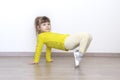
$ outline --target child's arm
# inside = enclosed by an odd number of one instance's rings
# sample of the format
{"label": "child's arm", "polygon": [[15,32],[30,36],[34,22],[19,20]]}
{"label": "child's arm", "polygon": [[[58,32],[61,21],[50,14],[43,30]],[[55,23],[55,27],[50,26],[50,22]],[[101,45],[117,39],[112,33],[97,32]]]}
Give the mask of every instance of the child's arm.
{"label": "child's arm", "polygon": [[46,61],[48,62],[52,62],[51,55],[51,48],[47,46],[46,49]]}
{"label": "child's arm", "polygon": [[37,40],[36,51],[35,49],[34,62],[32,63],[39,63],[42,50],[43,45],[43,41],[41,37],[40,39],[38,36]]}

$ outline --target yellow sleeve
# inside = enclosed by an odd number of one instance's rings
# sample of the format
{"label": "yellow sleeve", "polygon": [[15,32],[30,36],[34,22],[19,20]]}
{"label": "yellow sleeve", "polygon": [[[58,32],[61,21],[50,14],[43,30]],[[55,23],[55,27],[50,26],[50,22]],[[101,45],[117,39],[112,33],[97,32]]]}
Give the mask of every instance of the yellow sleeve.
{"label": "yellow sleeve", "polygon": [[38,37],[37,39],[37,43],[35,53],[34,58],[34,62],[38,62],[37,63],[40,61],[40,57],[42,52],[43,42],[43,40]]}
{"label": "yellow sleeve", "polygon": [[46,47],[46,61],[50,62],[51,60],[51,48],[50,47]]}

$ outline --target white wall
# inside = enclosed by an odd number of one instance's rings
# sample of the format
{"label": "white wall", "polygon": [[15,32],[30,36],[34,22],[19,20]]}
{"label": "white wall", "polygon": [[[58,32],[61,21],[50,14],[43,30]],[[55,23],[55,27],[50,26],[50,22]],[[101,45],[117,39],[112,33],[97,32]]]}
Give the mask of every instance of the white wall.
{"label": "white wall", "polygon": [[120,0],[0,0],[0,52],[34,52],[35,48],[36,40],[34,28],[34,20],[36,16],[43,16],[43,15],[47,16],[51,19],[52,25],[52,31],[60,33],[68,33],[70,34],[80,32],[87,32],[93,35],[93,40],[88,50],[88,52],[120,52],[120,35],[119,37],[120,31]]}

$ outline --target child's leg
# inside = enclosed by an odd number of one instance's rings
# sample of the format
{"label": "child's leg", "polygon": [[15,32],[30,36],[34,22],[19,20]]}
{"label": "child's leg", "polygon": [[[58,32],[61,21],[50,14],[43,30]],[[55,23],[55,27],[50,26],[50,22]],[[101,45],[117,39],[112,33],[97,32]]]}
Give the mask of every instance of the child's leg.
{"label": "child's leg", "polygon": [[89,34],[85,33],[78,33],[80,34],[69,35],[71,36],[67,37],[64,44],[65,44],[65,48],[69,50],[72,50],[79,46],[79,50],[81,53],[85,53],[88,48],[89,45],[92,39],[92,38]]}
{"label": "child's leg", "polygon": [[84,54],[87,50],[89,46],[92,39],[91,35],[86,33],[82,33],[81,35],[80,33],[80,39],[81,37],[80,42],[79,51]]}
{"label": "child's leg", "polygon": [[[72,35],[68,37],[65,41],[65,48],[69,50],[71,50],[75,49],[74,53],[75,61],[75,66],[78,67],[83,55],[86,51],[92,39],[92,38],[89,34],[85,33],[79,33],[81,34]],[[74,48],[78,47],[77,48],[77,49]],[[78,50],[78,48],[79,48],[79,49]]]}

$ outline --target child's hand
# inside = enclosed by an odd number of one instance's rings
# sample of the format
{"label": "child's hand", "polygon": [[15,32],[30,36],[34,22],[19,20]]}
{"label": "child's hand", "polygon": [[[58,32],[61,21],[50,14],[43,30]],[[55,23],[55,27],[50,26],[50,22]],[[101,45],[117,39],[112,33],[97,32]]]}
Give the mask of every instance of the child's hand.
{"label": "child's hand", "polygon": [[50,60],[46,61],[48,62],[53,62],[55,60],[52,59]]}
{"label": "child's hand", "polygon": [[29,63],[32,65],[38,64],[38,62],[31,62],[33,63]]}

